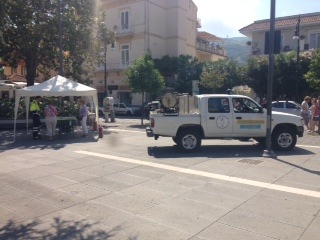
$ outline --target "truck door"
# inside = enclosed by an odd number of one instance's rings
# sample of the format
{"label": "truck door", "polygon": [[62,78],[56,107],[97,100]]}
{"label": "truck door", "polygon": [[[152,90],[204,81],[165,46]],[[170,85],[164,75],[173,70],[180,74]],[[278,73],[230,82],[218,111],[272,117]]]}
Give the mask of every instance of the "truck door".
{"label": "truck door", "polygon": [[206,125],[206,137],[230,137],[232,134],[232,124],[233,126],[232,114],[233,114],[230,107],[231,105],[228,98],[224,97],[212,97],[207,99],[207,113],[205,117]]}
{"label": "truck door", "polygon": [[233,127],[233,131],[232,136],[235,137],[257,137],[266,135],[266,112],[261,110],[260,106],[249,98],[241,97],[233,97],[232,100],[233,121],[234,121]]}

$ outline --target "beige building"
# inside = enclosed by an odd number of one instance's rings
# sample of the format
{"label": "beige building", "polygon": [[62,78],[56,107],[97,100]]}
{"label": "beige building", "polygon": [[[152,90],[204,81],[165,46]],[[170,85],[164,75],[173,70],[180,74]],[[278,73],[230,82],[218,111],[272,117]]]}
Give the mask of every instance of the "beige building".
{"label": "beige building", "polygon": [[[201,27],[200,21],[197,17],[197,7],[192,0],[100,0],[101,5],[100,8],[106,11],[107,18],[106,23],[108,28],[114,30],[116,34],[116,40],[113,51],[110,44],[107,48],[107,81],[108,95],[114,97],[115,102],[122,102],[134,104],[141,104],[141,97],[137,94],[132,94],[128,86],[126,85],[124,71],[132,64],[133,60],[141,56],[150,50],[153,58],[160,58],[165,55],[174,56],[178,56],[182,54],[194,56],[202,60],[216,60],[225,58],[226,56],[222,39],[208,33],[197,31]],[[104,98],[105,86],[104,71],[104,66],[100,66],[97,70],[92,84],[98,89],[100,99]]]}

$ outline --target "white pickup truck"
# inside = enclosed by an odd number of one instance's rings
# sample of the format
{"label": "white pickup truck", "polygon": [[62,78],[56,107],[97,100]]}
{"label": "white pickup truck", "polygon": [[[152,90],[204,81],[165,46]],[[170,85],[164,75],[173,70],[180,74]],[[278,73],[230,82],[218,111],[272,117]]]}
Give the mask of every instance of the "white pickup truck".
{"label": "white pickup truck", "polygon": [[[266,138],[267,120],[267,112],[257,102],[246,96],[238,95],[216,94],[207,95],[187,96],[180,96],[172,102],[172,95],[167,102],[173,103],[177,106],[168,106],[168,110],[160,110],[150,113],[150,126],[147,127],[146,132],[148,137],[154,137],[156,141],[160,136],[171,137],[181,150],[188,152],[196,151],[200,148],[202,139],[236,139],[244,141],[252,138],[260,143],[265,143]],[[296,144],[297,140],[297,136],[303,137],[304,128],[301,117],[290,114],[278,112],[272,112],[271,131],[271,145],[274,150],[291,150]]]}

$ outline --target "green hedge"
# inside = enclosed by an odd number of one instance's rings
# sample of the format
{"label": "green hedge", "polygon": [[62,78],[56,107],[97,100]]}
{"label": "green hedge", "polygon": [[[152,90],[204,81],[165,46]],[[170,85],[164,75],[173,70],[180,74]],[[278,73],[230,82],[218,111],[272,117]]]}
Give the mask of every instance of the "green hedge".
{"label": "green hedge", "polygon": [[[56,98],[52,99],[54,98],[47,99],[49,98],[43,98],[40,107],[42,113],[42,117],[44,117],[44,109],[46,105],[47,105],[49,100],[52,101],[52,104],[57,107],[58,112],[58,116],[64,116],[62,117],[71,116],[78,116],[79,114],[79,105],[75,102],[71,102],[67,100],[64,100],[62,105],[61,99]],[[7,99],[0,99],[0,119],[14,119],[15,98]],[[26,117],[26,109],[25,100],[26,99],[22,98],[19,103],[17,120],[18,119],[25,119]],[[31,102],[34,99],[30,99],[30,104]],[[31,118],[31,114],[29,114],[30,119]]]}

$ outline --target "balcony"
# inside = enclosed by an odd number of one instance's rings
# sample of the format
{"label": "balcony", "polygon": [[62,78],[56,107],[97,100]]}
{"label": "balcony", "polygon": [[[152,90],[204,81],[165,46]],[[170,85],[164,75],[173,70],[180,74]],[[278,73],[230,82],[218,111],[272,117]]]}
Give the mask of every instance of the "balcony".
{"label": "balcony", "polygon": [[197,42],[196,45],[197,50],[198,50],[212,54],[223,56],[226,56],[226,53],[224,48],[222,47],[217,46],[219,45],[215,46],[211,45],[207,43]]}
{"label": "balcony", "polygon": [[[130,67],[128,66],[130,65],[129,62],[125,65],[124,65],[120,63],[107,63],[107,71],[114,71],[125,70]],[[97,72],[104,71],[104,65],[100,65],[96,67],[96,70]]]}
{"label": "balcony", "polygon": [[125,37],[132,37],[134,34],[131,28],[126,26],[121,26],[121,28],[118,28],[118,26],[114,26],[114,31],[116,31],[116,35],[115,36],[116,38]]}

